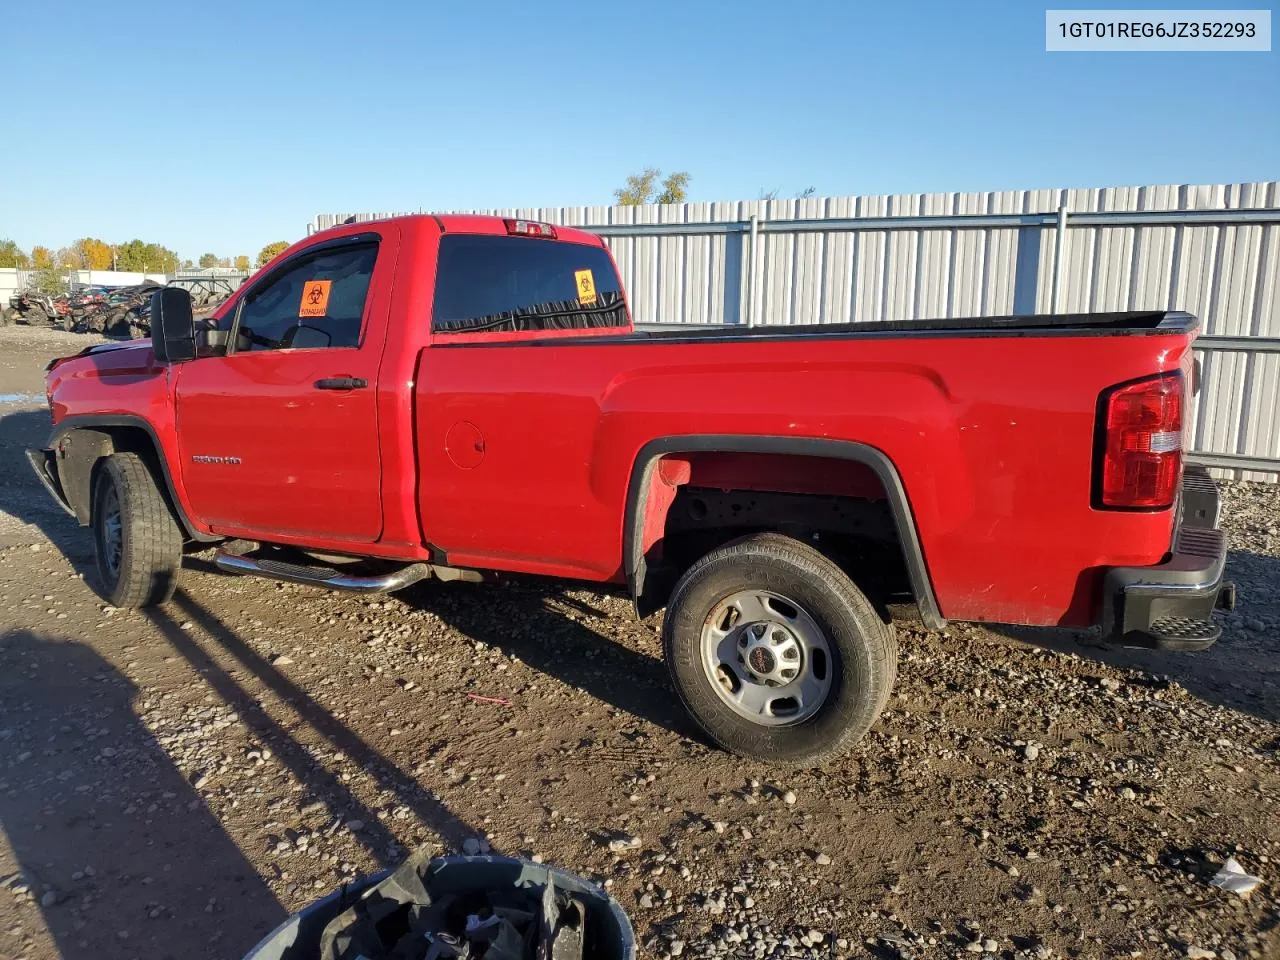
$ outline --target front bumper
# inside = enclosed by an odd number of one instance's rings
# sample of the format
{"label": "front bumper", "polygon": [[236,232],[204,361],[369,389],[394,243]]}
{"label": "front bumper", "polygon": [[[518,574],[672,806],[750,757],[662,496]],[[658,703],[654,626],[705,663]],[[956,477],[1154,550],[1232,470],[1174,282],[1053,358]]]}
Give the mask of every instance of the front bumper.
{"label": "front bumper", "polygon": [[42,450],[27,449],[25,453],[34,473],[51,497],[65,512],[74,517],[76,514],[69,504],[60,482],[54,453],[49,450]]}
{"label": "front bumper", "polygon": [[1179,522],[1170,557],[1163,563],[1149,567],[1116,567],[1108,571],[1104,580],[1102,626],[1105,637],[1120,643],[1178,651],[1202,650],[1213,644],[1221,634],[1221,627],[1211,619],[1214,610],[1234,608],[1235,586],[1224,579],[1227,549],[1225,537],[1218,527],[1221,500],[1215,483],[1203,467],[1187,466],[1181,493]]}

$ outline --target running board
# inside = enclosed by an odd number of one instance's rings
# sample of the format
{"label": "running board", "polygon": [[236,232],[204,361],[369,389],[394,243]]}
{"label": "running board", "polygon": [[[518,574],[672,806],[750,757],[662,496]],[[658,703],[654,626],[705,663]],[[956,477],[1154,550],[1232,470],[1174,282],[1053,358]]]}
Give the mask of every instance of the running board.
{"label": "running board", "polygon": [[221,570],[232,573],[259,576],[275,580],[359,593],[379,593],[397,590],[432,576],[432,567],[425,563],[412,563],[387,573],[375,576],[348,575],[330,567],[305,565],[252,557],[219,551],[214,558],[215,565]]}

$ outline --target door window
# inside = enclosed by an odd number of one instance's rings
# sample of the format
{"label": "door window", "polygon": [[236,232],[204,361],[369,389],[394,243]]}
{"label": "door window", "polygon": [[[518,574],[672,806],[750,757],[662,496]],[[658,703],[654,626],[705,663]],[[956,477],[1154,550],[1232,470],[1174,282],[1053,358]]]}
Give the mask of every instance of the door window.
{"label": "door window", "polygon": [[377,253],[376,242],[322,251],[299,259],[249,293],[240,311],[236,344],[237,352],[280,349],[307,349],[358,346],[365,304]]}

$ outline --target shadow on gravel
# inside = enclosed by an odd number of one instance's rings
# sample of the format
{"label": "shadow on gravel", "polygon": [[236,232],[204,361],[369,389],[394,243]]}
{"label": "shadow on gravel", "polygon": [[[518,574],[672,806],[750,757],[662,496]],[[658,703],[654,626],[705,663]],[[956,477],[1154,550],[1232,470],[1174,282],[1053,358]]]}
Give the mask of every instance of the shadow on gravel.
{"label": "shadow on gravel", "polygon": [[244,687],[195,639],[199,632],[185,630],[169,611],[174,611],[210,636],[213,643],[278,696],[337,751],[374,778],[380,787],[391,792],[452,849],[460,850],[465,839],[483,833],[462,821],[384,756],[267,661],[216,616],[180,589],[171,604],[142,611],[164,637],[238,714],[257,739],[268,747],[306,791],[299,799],[299,806],[318,800],[325,805],[333,821],[361,820],[365,826],[353,835],[379,863],[390,868],[403,860],[404,852],[387,826],[338,776],[319,761],[265,710],[256,696]]}
{"label": "shadow on gravel", "polygon": [[37,526],[45,535],[73,564],[79,572],[87,572],[92,563],[92,543],[90,538],[82,535],[77,523],[54,502],[33,474],[25,455],[25,449],[43,447],[50,435],[51,419],[47,409],[18,409],[0,415],[0,510],[25,523]]}
{"label": "shadow on gravel", "polygon": [[404,601],[438,616],[444,623],[471,638],[497,648],[545,674],[617,708],[686,738],[702,739],[683,709],[660,660],[628,649],[571,618],[566,610],[599,617],[600,612],[565,594],[563,582],[518,577],[495,584],[438,583],[427,580],[398,594]]}
{"label": "shadow on gravel", "polygon": [[131,957],[239,957],[286,915],[272,892],[133,710],[137,687],[84,644],[40,636],[25,630],[0,635],[0,736],[5,764],[0,787],[0,823],[63,960],[107,960]]}
{"label": "shadow on gravel", "polygon": [[1174,680],[1203,701],[1250,714],[1280,724],[1280,558],[1235,549],[1229,553],[1226,578],[1236,583],[1239,593],[1235,612],[1215,615],[1224,628],[1221,639],[1206,651],[1183,653],[1104,645],[1096,636],[1062,629],[991,625],[989,629],[1014,640],[1065,653],[1071,653],[1119,668],[1140,670]]}

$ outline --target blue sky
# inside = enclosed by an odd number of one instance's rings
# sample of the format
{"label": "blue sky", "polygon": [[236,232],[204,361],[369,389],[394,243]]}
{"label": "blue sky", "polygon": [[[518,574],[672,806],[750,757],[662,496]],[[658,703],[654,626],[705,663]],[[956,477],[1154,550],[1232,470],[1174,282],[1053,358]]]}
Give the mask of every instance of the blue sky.
{"label": "blue sky", "polygon": [[58,247],[82,235],[159,241],[187,256],[251,254],[271,239],[297,239],[316,211],[606,204],[627,174],[648,165],[691,172],[693,200],[749,199],[776,188],[785,196],[812,185],[820,195],[1258,180],[1280,175],[1280,53],[1045,53],[1043,3],[699,2],[560,2],[228,2],[195,6],[127,0],[112,3],[10,3],[4,15],[6,95],[0,122],[0,237]]}

